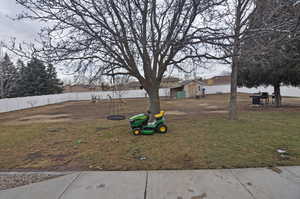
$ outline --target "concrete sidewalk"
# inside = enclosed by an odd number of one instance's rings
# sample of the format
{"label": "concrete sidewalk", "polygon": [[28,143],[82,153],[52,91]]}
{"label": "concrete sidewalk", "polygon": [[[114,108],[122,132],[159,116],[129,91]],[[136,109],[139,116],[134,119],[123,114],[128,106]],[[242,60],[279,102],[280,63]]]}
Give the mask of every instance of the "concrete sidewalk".
{"label": "concrete sidewalk", "polygon": [[212,170],[174,171],[156,171],[102,172],[77,172],[61,177],[54,179],[9,190],[0,191],[0,199],[222,199],[300,199],[300,167],[280,167],[282,172],[278,173],[272,170],[263,168],[247,169]]}

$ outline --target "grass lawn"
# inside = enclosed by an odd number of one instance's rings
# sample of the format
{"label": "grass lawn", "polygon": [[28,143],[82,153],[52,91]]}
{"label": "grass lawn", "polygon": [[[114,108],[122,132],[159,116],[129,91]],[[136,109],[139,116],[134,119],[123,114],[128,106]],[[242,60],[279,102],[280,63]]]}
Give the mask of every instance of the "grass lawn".
{"label": "grass lawn", "polygon": [[[157,134],[150,136],[133,136],[129,134],[128,121],[115,122],[102,119],[93,119],[72,121],[49,122],[12,125],[4,122],[0,123],[0,170],[82,170],[125,170],[158,169],[188,169],[211,168],[232,168],[274,166],[285,165],[300,165],[300,112],[299,108],[286,111],[274,109],[261,111],[241,109],[240,121],[227,121],[227,114],[209,114],[204,111],[199,115],[192,113],[180,116],[168,116],[169,133],[165,134]],[[282,158],[275,151],[279,148],[288,149],[288,158]],[[170,102],[166,101],[162,105],[166,107]],[[13,118],[12,114],[4,117]],[[182,104],[189,104],[185,100]],[[215,103],[220,107],[221,103]]]}

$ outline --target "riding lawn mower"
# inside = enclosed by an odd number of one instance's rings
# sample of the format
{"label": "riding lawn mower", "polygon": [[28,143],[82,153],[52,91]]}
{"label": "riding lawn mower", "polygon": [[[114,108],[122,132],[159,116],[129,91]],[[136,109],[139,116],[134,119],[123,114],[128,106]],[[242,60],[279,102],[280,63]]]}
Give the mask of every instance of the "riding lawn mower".
{"label": "riding lawn mower", "polygon": [[133,135],[151,135],[155,133],[167,133],[168,128],[166,124],[165,125],[165,120],[164,116],[165,112],[163,111],[162,111],[159,113],[154,115],[154,120],[153,122],[149,122],[150,117],[150,113],[148,111],[148,114],[140,114],[133,116],[130,118],[129,119]]}

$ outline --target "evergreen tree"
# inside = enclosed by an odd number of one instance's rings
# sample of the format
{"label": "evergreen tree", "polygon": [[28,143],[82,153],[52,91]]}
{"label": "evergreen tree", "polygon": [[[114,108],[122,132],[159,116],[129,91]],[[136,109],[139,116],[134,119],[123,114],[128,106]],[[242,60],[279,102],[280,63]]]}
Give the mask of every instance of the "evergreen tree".
{"label": "evergreen tree", "polygon": [[24,96],[23,87],[24,89],[22,77],[23,78],[25,74],[25,69],[26,67],[23,61],[19,59],[18,60],[16,64],[16,66],[18,70],[18,77],[16,83],[16,85],[14,93],[14,97],[20,97]]}
{"label": "evergreen tree", "polygon": [[18,76],[18,72],[16,68],[10,59],[10,58],[7,53],[5,55],[1,61],[0,59],[0,98],[4,98],[13,97],[16,85],[17,78]]}
{"label": "evergreen tree", "polygon": [[299,62],[300,54],[300,40],[292,40],[290,41],[286,41],[283,43],[275,42],[276,45],[269,47],[264,53],[260,54],[252,55],[250,59],[249,56],[245,55],[243,57],[241,66],[239,70],[239,75],[238,82],[239,86],[253,87],[264,86],[273,86],[274,88],[275,103],[277,107],[281,106],[281,100],[282,102],[280,87],[284,85],[300,86],[300,66]]}
{"label": "evergreen tree", "polygon": [[[262,85],[266,86],[270,85],[274,87],[275,102],[277,107],[281,105],[281,94],[280,89],[281,85],[289,85],[296,86],[300,85],[300,66],[299,62],[300,54],[300,40],[299,36],[300,28],[292,23],[286,23],[292,19],[296,19],[296,14],[293,7],[293,2],[287,2],[282,5],[280,3],[273,1],[261,1],[261,6],[258,7],[256,14],[252,16],[252,22],[250,26],[253,29],[258,29],[265,30],[264,34],[255,33],[242,44],[241,65],[239,72],[238,84],[241,86],[252,87],[257,87]],[[278,24],[282,25],[278,29]]]}
{"label": "evergreen tree", "polygon": [[23,69],[24,71],[25,66],[24,62],[22,60],[18,59],[16,65],[17,70],[18,68],[19,73],[22,73]]}
{"label": "evergreen tree", "polygon": [[47,86],[49,94],[62,93],[63,91],[63,82],[62,82],[57,78],[57,74],[55,69],[53,65],[51,64],[50,63],[47,67]]}
{"label": "evergreen tree", "polygon": [[26,96],[45,95],[50,94],[61,93],[62,91],[62,83],[57,79],[56,74],[55,68],[50,64],[47,68],[44,64],[44,63],[36,58],[32,58],[30,62],[20,70],[20,78],[17,85],[17,90],[18,96]]}

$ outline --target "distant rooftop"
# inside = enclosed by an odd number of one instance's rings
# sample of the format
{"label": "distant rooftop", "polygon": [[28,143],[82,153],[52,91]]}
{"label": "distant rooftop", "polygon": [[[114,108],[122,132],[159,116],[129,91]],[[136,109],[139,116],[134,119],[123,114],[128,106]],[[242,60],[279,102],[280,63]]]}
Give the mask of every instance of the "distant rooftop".
{"label": "distant rooftop", "polygon": [[216,76],[214,77],[213,77],[209,79],[204,80],[204,83],[207,85],[223,85],[230,84],[231,80],[231,77],[229,76]]}

